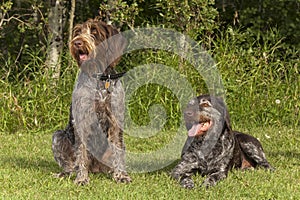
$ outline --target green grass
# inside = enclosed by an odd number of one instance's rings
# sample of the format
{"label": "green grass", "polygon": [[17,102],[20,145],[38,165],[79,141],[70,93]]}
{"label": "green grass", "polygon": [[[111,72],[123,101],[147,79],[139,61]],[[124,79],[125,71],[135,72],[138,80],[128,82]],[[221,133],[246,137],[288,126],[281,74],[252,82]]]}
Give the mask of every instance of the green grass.
{"label": "green grass", "polygon": [[[228,178],[222,181],[214,187],[209,189],[205,189],[200,187],[203,178],[198,175],[194,177],[196,188],[192,190],[187,190],[180,188],[178,184],[168,176],[168,172],[171,170],[172,166],[154,172],[144,173],[129,173],[134,181],[130,184],[116,184],[109,176],[102,174],[94,174],[90,175],[91,180],[89,185],[85,186],[77,186],[73,184],[74,176],[66,179],[55,179],[52,174],[59,172],[60,169],[53,159],[51,148],[51,132],[38,132],[34,133],[20,132],[17,134],[0,134],[0,180],[1,184],[0,199],[298,199],[300,195],[299,185],[300,175],[299,167],[300,159],[300,130],[286,127],[253,127],[248,129],[237,129],[251,134],[259,138],[263,145],[267,156],[270,162],[277,170],[273,173],[267,172],[263,170],[245,171],[240,171],[234,170],[230,172]],[[128,147],[134,144],[127,136],[126,142]]]}

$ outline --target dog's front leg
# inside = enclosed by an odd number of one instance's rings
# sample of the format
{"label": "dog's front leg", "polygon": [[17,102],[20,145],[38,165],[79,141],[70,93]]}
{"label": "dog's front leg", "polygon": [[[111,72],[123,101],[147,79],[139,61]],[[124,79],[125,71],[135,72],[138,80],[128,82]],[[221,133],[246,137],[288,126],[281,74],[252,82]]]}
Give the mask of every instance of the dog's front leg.
{"label": "dog's front leg", "polygon": [[181,186],[185,188],[190,189],[194,188],[194,183],[191,177],[194,173],[196,171],[194,170],[198,168],[198,162],[190,162],[183,160],[172,170],[171,175],[175,180],[179,181]]}
{"label": "dog's front leg", "polygon": [[213,186],[215,186],[217,183],[219,181],[226,178],[228,173],[228,171],[226,170],[223,170],[216,172],[209,175],[207,177],[202,184],[202,186],[206,187],[207,188]]}
{"label": "dog's front leg", "polygon": [[120,147],[113,146],[113,167],[112,165],[113,171],[113,178],[116,182],[129,183],[131,182],[131,178],[130,177],[127,173],[125,167],[126,169],[125,162],[125,150],[123,149],[118,148]]}
{"label": "dog's front leg", "polygon": [[79,140],[78,143],[76,155],[76,178],[74,182],[77,184],[82,185],[84,185],[88,183],[89,182],[88,171],[88,162],[87,149],[85,143],[80,140],[81,138]]}

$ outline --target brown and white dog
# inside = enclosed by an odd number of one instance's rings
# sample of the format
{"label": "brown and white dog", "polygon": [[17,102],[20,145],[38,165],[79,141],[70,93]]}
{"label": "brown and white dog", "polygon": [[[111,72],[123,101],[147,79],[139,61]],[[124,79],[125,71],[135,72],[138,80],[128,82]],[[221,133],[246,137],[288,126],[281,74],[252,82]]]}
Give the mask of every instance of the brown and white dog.
{"label": "brown and white dog", "polygon": [[194,188],[194,183],[190,176],[197,172],[206,177],[202,185],[206,187],[213,186],[219,181],[227,177],[228,171],[234,168],[245,169],[249,168],[264,167],[262,168],[273,170],[266,158],[261,143],[255,138],[247,134],[246,134],[231,130],[229,114],[224,101],[220,98],[208,95],[201,95],[191,100],[184,112],[184,116],[186,127],[188,131],[188,138],[182,150],[181,160],[171,172],[171,176],[180,182],[181,186],[185,188]]}
{"label": "brown and white dog", "polygon": [[117,73],[114,67],[118,62],[126,46],[126,41],[118,31],[117,29],[97,19],[91,19],[81,24],[76,25],[73,32],[73,38],[70,44],[70,50],[71,54],[78,64],[80,71],[73,91],[69,122],[65,130],[58,130],[53,134],[52,143],[52,148],[55,160],[64,170],[56,176],[63,177],[74,172],[76,173],[75,183],[83,185],[89,182],[88,172],[101,172],[112,173],[113,179],[118,182],[131,182],[131,178],[128,175],[125,168],[125,145],[123,139],[123,135],[124,95],[123,87],[119,79],[122,75]]}

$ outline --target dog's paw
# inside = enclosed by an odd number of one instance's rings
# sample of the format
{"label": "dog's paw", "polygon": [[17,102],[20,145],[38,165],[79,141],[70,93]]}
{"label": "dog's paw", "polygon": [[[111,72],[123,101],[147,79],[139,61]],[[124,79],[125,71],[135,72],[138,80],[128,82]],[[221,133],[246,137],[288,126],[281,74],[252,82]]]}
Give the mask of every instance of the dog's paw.
{"label": "dog's paw", "polygon": [[270,172],[275,172],[276,170],[276,168],[271,166],[269,167],[271,168],[266,169]]}
{"label": "dog's paw", "polygon": [[259,163],[259,165],[263,168],[268,171],[273,172],[277,169],[273,167],[267,162],[263,162],[265,163]]}
{"label": "dog's paw", "polygon": [[61,172],[59,173],[53,174],[53,177],[58,178],[64,178],[71,175],[71,172]]}
{"label": "dog's paw", "polygon": [[208,188],[216,185],[217,182],[213,179],[211,178],[206,178],[201,185],[203,187]]}
{"label": "dog's paw", "polygon": [[89,183],[89,180],[88,173],[78,173],[75,180],[74,181],[75,184],[80,185],[85,185]]}
{"label": "dog's paw", "polygon": [[180,185],[184,188],[189,189],[193,189],[194,187],[194,183],[192,179],[190,178],[185,178],[180,181]]}
{"label": "dog's paw", "polygon": [[88,177],[86,178],[76,178],[74,182],[75,184],[83,186],[83,185],[87,185],[89,182],[89,178]]}
{"label": "dog's paw", "polygon": [[129,176],[126,172],[114,172],[113,175],[113,179],[118,183],[128,183],[132,182],[131,178]]}

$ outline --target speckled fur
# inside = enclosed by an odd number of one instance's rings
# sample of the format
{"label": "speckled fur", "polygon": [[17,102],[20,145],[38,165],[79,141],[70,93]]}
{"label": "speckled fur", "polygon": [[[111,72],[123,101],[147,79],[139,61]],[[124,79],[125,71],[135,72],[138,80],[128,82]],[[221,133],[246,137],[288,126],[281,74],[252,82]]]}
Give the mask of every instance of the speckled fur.
{"label": "speckled fur", "polygon": [[212,121],[212,126],[203,135],[192,137],[189,136],[183,148],[180,162],[175,166],[170,175],[175,179],[179,181],[182,187],[190,189],[194,187],[194,183],[191,177],[194,173],[198,173],[206,177],[202,185],[206,187],[213,186],[219,181],[226,178],[229,170],[236,168],[242,169],[253,168],[260,166],[267,169],[273,170],[266,158],[260,143],[256,138],[246,134],[231,130],[229,114],[226,108],[224,101],[220,98],[208,95],[201,95],[196,98],[191,100],[184,112],[186,126],[189,131],[193,125],[199,123],[201,115],[209,117]]}

